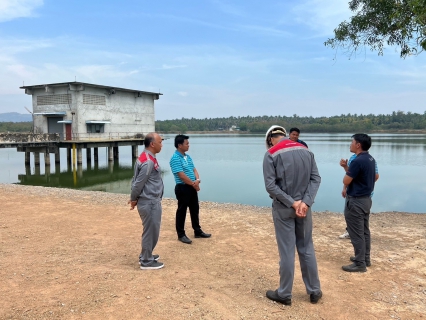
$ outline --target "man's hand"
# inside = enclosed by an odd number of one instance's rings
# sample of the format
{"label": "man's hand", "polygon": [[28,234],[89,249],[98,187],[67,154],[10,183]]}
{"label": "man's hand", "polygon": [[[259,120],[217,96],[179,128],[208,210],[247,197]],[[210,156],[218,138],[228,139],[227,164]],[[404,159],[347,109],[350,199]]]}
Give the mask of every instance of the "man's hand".
{"label": "man's hand", "polygon": [[296,216],[298,216],[300,218],[305,218],[309,207],[303,202],[301,202],[297,210],[296,211]]}
{"label": "man's hand", "polygon": [[293,209],[297,212],[297,211],[299,207],[302,202],[302,200],[297,200],[296,202],[295,200],[292,206]]}
{"label": "man's hand", "polygon": [[129,200],[128,203],[129,205],[130,203],[130,210],[133,210],[137,204],[137,201],[133,201]]}
{"label": "man's hand", "polygon": [[343,186],[343,188],[342,193],[341,193],[343,198],[346,198],[346,188],[347,190],[346,186]]}
{"label": "man's hand", "polygon": [[349,170],[348,169],[348,159],[341,159],[339,163],[342,168],[344,168],[345,171]]}
{"label": "man's hand", "polygon": [[195,180],[192,185],[193,187],[196,191],[200,191],[200,186],[199,188],[200,180]]}

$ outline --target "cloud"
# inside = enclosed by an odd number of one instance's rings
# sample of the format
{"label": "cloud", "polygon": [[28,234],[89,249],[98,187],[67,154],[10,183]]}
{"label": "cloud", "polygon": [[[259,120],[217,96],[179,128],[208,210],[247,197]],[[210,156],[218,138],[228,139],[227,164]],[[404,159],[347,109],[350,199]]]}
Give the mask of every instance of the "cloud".
{"label": "cloud", "polygon": [[211,2],[218,7],[220,11],[221,11],[226,14],[234,16],[238,16],[242,17],[247,15],[245,11],[240,7],[235,6],[228,3],[223,2],[221,1],[215,0]]}
{"label": "cloud", "polygon": [[39,7],[43,5],[43,0],[0,0],[0,22],[9,21],[17,18],[28,17],[34,16],[34,10]]}
{"label": "cloud", "polygon": [[186,65],[169,65],[163,64],[161,68],[162,69],[166,70],[170,69],[181,68],[185,68],[188,66]]}
{"label": "cloud", "polygon": [[241,25],[237,28],[241,31],[247,31],[251,34],[256,33],[254,34],[266,36],[271,36],[288,37],[292,35],[291,33],[286,31],[280,30],[276,28],[262,26],[254,25]]}
{"label": "cloud", "polygon": [[187,92],[181,91],[177,93],[179,94],[177,95],[183,96],[181,97],[185,97],[189,94]]}
{"label": "cloud", "polygon": [[292,14],[294,15],[294,19],[297,23],[306,25],[315,32],[315,36],[319,36],[332,35],[334,30],[339,24],[353,15],[349,8],[348,2],[340,0],[309,0],[305,1],[302,1],[292,8]]}

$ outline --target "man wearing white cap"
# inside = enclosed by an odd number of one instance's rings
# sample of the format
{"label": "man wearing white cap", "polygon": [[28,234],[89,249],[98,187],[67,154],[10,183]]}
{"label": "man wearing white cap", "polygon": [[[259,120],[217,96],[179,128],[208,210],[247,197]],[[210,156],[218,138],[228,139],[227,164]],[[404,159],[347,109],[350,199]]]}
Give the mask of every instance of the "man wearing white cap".
{"label": "man wearing white cap", "polygon": [[311,207],[313,203],[321,181],[313,154],[308,148],[287,138],[285,128],[278,126],[272,126],[266,133],[265,142],[268,149],[264,157],[263,168],[265,187],[273,201],[272,206],[272,213],[280,259],[280,284],[277,290],[268,290],[266,296],[270,299],[286,305],[291,305],[294,271],[295,246],[297,248],[303,280],[311,303],[317,303],[322,296],[315,253],[312,238],[312,218]]}

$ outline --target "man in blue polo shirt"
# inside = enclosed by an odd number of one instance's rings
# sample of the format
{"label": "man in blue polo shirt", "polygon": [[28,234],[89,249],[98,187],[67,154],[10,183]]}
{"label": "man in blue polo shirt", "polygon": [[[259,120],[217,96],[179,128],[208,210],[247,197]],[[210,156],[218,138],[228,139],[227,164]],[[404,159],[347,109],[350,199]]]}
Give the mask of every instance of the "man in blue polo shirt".
{"label": "man in blue polo shirt", "polygon": [[371,265],[370,254],[370,242],[371,244],[369,225],[369,216],[372,203],[371,194],[373,192],[376,178],[375,164],[375,160],[368,152],[371,146],[371,138],[366,134],[359,133],[352,136],[352,142],[350,146],[350,151],[356,154],[356,158],[352,161],[343,179],[344,188],[341,195],[346,196],[344,214],[351,241],[354,248],[355,256],[349,259],[354,263],[342,267],[343,270],[349,272],[366,272],[366,266]]}
{"label": "man in blue polo shirt", "polygon": [[176,184],[175,189],[175,194],[178,201],[178,207],[176,213],[176,229],[178,237],[178,240],[186,244],[190,244],[193,242],[186,236],[185,229],[185,224],[187,208],[189,208],[192,226],[195,238],[207,238],[211,237],[211,234],[204,233],[201,228],[199,222],[199,209],[198,192],[200,189],[200,181],[198,172],[194,166],[192,159],[186,152],[189,150],[189,137],[185,135],[176,135],[174,143],[176,150],[171,158],[170,163],[171,170],[174,175]]}

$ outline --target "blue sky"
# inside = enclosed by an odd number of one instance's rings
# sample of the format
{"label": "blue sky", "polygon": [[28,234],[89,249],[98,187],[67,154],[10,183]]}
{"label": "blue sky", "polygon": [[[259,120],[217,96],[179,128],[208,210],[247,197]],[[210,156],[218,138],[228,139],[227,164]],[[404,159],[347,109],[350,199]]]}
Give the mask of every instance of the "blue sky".
{"label": "blue sky", "polygon": [[323,45],[338,23],[350,17],[347,1],[336,0],[260,1],[247,0],[221,1],[214,0],[100,1],[0,0],[0,112],[13,112],[26,113],[24,106],[31,107],[31,99],[19,86],[71,81],[79,81],[147,91],[160,91],[164,94],[156,103],[156,118],[160,120],[186,117],[205,118],[213,117],[273,115],[328,116],[351,113],[364,114],[387,114],[398,110],[422,113],[426,111],[426,53],[400,60],[397,48],[386,48],[383,58],[368,49],[349,60],[342,52],[337,52]]}

